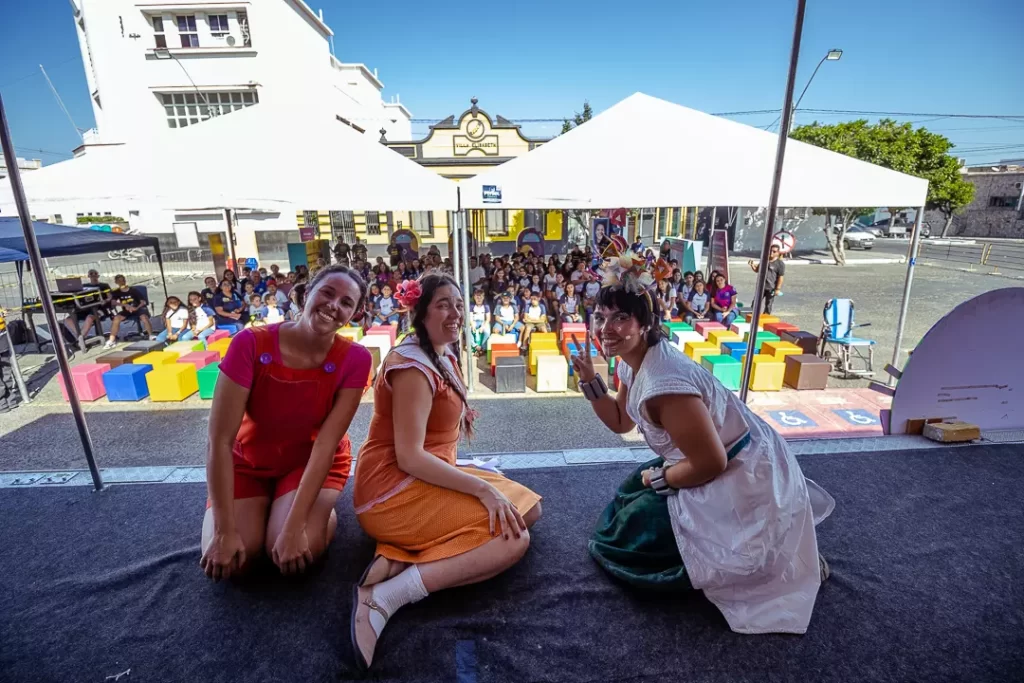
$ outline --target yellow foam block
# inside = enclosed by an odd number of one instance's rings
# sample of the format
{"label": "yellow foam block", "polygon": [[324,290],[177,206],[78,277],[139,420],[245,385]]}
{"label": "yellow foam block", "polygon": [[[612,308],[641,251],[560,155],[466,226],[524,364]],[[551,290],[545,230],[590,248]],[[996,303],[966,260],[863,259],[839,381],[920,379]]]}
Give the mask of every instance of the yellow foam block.
{"label": "yellow foam block", "polygon": [[[709,353],[719,353],[719,346],[716,345],[708,341],[686,341],[684,349],[684,353],[693,360],[696,349],[709,349],[710,351],[704,353],[703,355],[707,355]],[[696,362],[700,362],[698,357]]]}
{"label": "yellow foam block", "polygon": [[198,391],[198,379],[196,367],[191,363],[174,363],[158,366],[154,366],[154,370],[146,374],[146,379],[151,401],[182,401]]}
{"label": "yellow foam block", "polygon": [[543,332],[533,332],[530,337],[531,341],[537,340],[535,341],[549,340],[553,342],[557,347],[557,334],[553,332],[541,333]]}
{"label": "yellow foam block", "polygon": [[780,318],[776,316],[768,314],[762,314],[759,318],[759,327],[763,328],[764,325],[771,323],[777,322],[781,322]]}
{"label": "yellow foam block", "polygon": [[692,359],[697,363],[701,365],[703,356],[714,355],[720,355],[720,348],[709,342],[708,341],[709,347],[698,347],[693,349]]}
{"label": "yellow foam block", "polygon": [[190,353],[195,350],[203,350],[205,347],[200,341],[199,344],[201,345],[199,349],[195,349],[197,342],[195,341],[178,341],[168,345],[161,351],[168,352],[172,352],[177,353],[181,356]]}
{"label": "yellow foam block", "polygon": [[136,358],[131,362],[134,364],[147,364],[151,365],[155,368],[160,365],[171,364],[175,364],[180,354],[172,351],[158,351],[148,353]]}
{"label": "yellow foam block", "polygon": [[753,361],[749,383],[749,389],[756,391],[778,391],[782,390],[785,367],[784,360],[763,354],[758,354],[753,357]]}
{"label": "yellow foam block", "polygon": [[337,334],[356,342],[362,339],[364,335],[362,328],[347,326],[338,329]]}
{"label": "yellow foam block", "polygon": [[231,342],[231,338],[224,338],[207,345],[207,350],[212,351],[217,351],[222,359],[223,359]]}
{"label": "yellow foam block", "polygon": [[802,348],[790,342],[782,341],[765,341],[762,345],[761,353],[765,355],[770,355],[780,360],[784,361],[786,355],[803,354],[804,352]]}
{"label": "yellow foam block", "polygon": [[543,348],[539,349],[531,350],[530,355],[530,373],[536,375],[538,366],[538,359],[543,356],[555,356],[562,357],[558,349],[551,349]]}
{"label": "yellow foam block", "polygon": [[566,392],[568,387],[568,365],[564,357],[559,355],[555,356],[543,355],[537,358],[537,392],[541,393],[552,392]]}
{"label": "yellow foam block", "polygon": [[723,342],[728,341],[742,341],[741,335],[730,330],[713,330],[709,332],[707,341],[711,342],[720,347]]}

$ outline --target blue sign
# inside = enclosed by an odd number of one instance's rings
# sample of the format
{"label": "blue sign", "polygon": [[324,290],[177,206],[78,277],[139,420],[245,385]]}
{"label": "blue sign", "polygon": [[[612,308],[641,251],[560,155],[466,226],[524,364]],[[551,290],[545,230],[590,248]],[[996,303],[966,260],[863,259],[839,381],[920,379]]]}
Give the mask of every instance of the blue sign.
{"label": "blue sign", "polygon": [[832,411],[837,415],[852,425],[865,426],[878,425],[880,422],[878,415],[863,409],[840,409]]}
{"label": "blue sign", "polygon": [[250,257],[245,259],[244,266],[255,270],[258,266],[257,258]]}
{"label": "blue sign", "polygon": [[801,412],[793,410],[787,410],[783,411],[768,411],[769,417],[780,425],[787,428],[810,428],[817,427],[817,423]]}
{"label": "blue sign", "polygon": [[482,185],[482,199],[483,203],[501,203],[502,199],[501,187],[494,185]]}

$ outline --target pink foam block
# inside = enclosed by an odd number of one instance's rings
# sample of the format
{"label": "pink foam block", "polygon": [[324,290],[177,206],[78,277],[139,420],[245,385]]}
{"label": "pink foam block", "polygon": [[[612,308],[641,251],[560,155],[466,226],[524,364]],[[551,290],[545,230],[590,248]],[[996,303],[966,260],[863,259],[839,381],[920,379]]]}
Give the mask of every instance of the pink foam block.
{"label": "pink foam block", "polygon": [[226,339],[231,337],[230,333],[225,330],[217,330],[206,339],[207,347],[209,344],[221,339]]}
{"label": "pink foam block", "polygon": [[195,366],[197,370],[220,360],[220,354],[216,351],[193,351],[178,358],[177,363],[191,363]]}
{"label": "pink foam block", "polygon": [[562,323],[560,330],[560,340],[575,334],[581,339],[585,338],[586,330],[586,325],[583,323]]}
{"label": "pink foam block", "polygon": [[699,322],[694,325],[695,331],[702,335],[706,340],[708,337],[711,330],[726,330],[725,326],[717,322]]}
{"label": "pink foam block", "polygon": [[[110,369],[110,364],[81,364],[71,368],[72,380],[76,389],[79,399],[83,401],[93,401],[106,395],[106,389],[102,380],[102,375]],[[62,394],[65,400],[69,400],[63,376],[58,373],[58,379]]]}
{"label": "pink foam block", "polygon": [[368,335],[379,334],[388,336],[393,347],[395,345],[397,337],[397,327],[393,325],[376,325],[369,328],[366,333]]}

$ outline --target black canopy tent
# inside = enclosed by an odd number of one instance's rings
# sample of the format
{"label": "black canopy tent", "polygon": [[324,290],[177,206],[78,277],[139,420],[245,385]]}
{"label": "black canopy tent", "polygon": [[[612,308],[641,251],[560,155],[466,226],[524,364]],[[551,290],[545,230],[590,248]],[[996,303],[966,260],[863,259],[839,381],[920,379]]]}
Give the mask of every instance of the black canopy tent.
{"label": "black canopy tent", "polygon": [[[48,258],[94,253],[141,247],[153,247],[157,256],[165,298],[167,291],[159,240],[153,236],[131,235],[32,221],[32,228],[37,240],[41,257]],[[15,262],[19,285],[19,301],[24,301],[24,265],[30,259],[20,217],[0,217],[0,263]],[[28,393],[21,376],[13,346],[10,343],[12,368],[23,402],[29,402]],[[45,294],[39,291],[41,297]]]}

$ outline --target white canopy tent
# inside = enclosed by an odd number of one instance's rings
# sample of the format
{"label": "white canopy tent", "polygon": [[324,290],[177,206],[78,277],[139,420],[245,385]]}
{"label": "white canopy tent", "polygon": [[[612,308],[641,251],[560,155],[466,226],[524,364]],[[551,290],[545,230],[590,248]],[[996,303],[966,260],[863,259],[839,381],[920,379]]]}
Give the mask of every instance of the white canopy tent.
{"label": "white canopy tent", "polygon": [[[462,208],[548,209],[683,206],[731,206],[754,207],[767,205],[772,182],[778,135],[636,92],[581,126],[524,155],[462,183]],[[921,207],[926,201],[927,181],[793,140],[787,144],[779,201],[781,207],[865,207],[882,206]],[[483,186],[495,186],[501,190],[501,202],[484,202]]]}
{"label": "white canopy tent", "polygon": [[[37,210],[53,203],[85,202],[88,207],[119,200],[167,209],[271,207],[288,204],[308,209],[389,210],[446,210],[455,208],[455,189],[450,182],[378,143],[373,136],[360,134],[325,111],[282,112],[255,106],[212,119],[146,142],[94,147],[83,156],[24,175],[24,184],[30,206]],[[0,189],[0,208],[14,207],[10,189],[6,185]]]}

